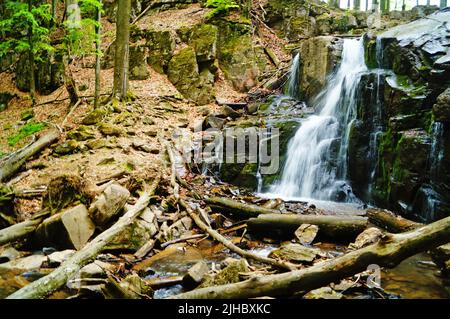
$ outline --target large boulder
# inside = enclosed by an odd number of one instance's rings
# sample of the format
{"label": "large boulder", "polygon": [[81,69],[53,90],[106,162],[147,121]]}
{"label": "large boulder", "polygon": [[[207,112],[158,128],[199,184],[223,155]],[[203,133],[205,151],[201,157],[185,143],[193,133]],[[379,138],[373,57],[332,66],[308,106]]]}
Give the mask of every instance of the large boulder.
{"label": "large boulder", "polygon": [[37,228],[35,233],[37,241],[42,245],[46,245],[62,249],[79,249],[84,246],[94,233],[95,229],[95,225],[94,224],[89,216],[87,208],[83,205],[78,205],[78,206],[65,210],[48,218]]}
{"label": "large boulder", "polygon": [[175,50],[176,45],[174,36],[171,32],[167,30],[163,31],[155,31],[151,30],[146,32],[145,36],[147,40],[146,45],[149,50],[149,54],[147,60],[148,64],[156,71],[160,73],[164,73],[167,69],[170,60]]}
{"label": "large boulder", "polygon": [[214,75],[207,69],[199,70],[199,65],[197,64],[196,53],[192,47],[187,46],[174,55],[170,61],[168,67],[168,78],[180,92],[184,96],[200,105],[212,102],[214,99],[213,87],[214,83]]}
{"label": "large boulder", "polygon": [[260,69],[258,63],[258,56],[253,45],[251,33],[251,26],[247,24],[224,21],[221,20],[216,23],[219,29],[218,51],[218,55],[220,67],[226,77],[232,84],[235,89],[242,92],[246,92],[255,86],[257,77],[260,73]]}
{"label": "large boulder", "polygon": [[144,80],[149,78],[149,73],[147,69],[146,59],[148,54],[148,48],[140,45],[130,46],[129,51],[129,71],[130,75],[129,76],[130,80]]}
{"label": "large boulder", "polygon": [[436,121],[441,122],[450,122],[450,87],[444,91],[444,92],[439,95],[436,102],[433,107],[433,114]]}
{"label": "large boulder", "polygon": [[330,36],[320,36],[316,37],[310,38],[301,42],[299,50],[301,64],[299,84],[301,92],[309,99],[313,97],[320,92],[320,90],[324,88],[328,74],[332,72],[339,62],[341,57],[343,40],[339,38]]}

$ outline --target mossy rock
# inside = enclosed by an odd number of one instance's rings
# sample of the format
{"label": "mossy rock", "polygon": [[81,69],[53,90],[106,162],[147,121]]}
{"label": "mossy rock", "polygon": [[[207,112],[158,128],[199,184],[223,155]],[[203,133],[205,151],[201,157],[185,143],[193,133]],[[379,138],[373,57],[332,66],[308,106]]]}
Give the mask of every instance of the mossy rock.
{"label": "mossy rock", "polygon": [[135,45],[137,46],[130,46],[129,53],[129,71],[130,75],[129,76],[130,80],[144,80],[149,78],[150,74],[146,66],[146,61],[148,54],[148,48],[145,46]]}
{"label": "mossy rock", "polygon": [[48,208],[53,214],[67,207],[73,203],[79,201],[85,204],[88,204],[90,197],[87,191],[86,185],[82,178],[76,175],[61,175],[52,179],[47,186],[47,190],[43,198],[42,205],[43,209]]}
{"label": "mossy rock", "polygon": [[182,49],[176,54],[172,58],[169,63],[168,70],[168,78],[180,92],[184,96],[200,105],[206,104],[212,102],[214,99],[213,84],[214,86],[214,76],[207,68],[200,71],[197,63],[196,54],[193,48],[188,46]]}
{"label": "mossy rock", "polygon": [[231,262],[230,264],[220,271],[217,275],[213,276],[207,276],[202,284],[197,288],[202,288],[228,284],[240,282],[239,273],[244,273],[249,271],[248,264],[245,259],[239,259],[241,260]]}
{"label": "mossy rock", "polygon": [[102,121],[104,117],[107,113],[107,111],[102,109],[95,109],[90,112],[83,118],[82,123],[84,125],[94,125]]}
{"label": "mossy rock", "polygon": [[72,131],[68,132],[67,137],[76,141],[84,141],[86,140],[95,138],[95,135],[93,131],[88,127],[84,125],[80,125],[77,129],[71,130]]}
{"label": "mossy rock", "polygon": [[80,145],[77,141],[73,140],[68,140],[64,142],[60,144],[59,144],[55,147],[54,152],[55,153],[59,155],[66,155],[71,154],[76,152],[80,149]]}
{"label": "mossy rock", "polygon": [[196,53],[197,59],[198,62],[202,62],[211,61],[215,60],[217,48],[218,30],[216,26],[209,24],[199,24],[193,28],[189,41],[189,45],[193,47]]}
{"label": "mossy rock", "polygon": [[147,40],[146,45],[149,49],[147,63],[152,66],[154,70],[160,73],[164,73],[174,52],[176,45],[174,37],[170,31],[154,31],[152,30],[147,32],[145,36]]}
{"label": "mossy rock", "polygon": [[218,57],[220,66],[226,77],[232,84],[235,89],[239,91],[244,92],[255,86],[257,77],[260,73],[257,60],[257,56],[254,49],[251,32],[251,28],[245,24],[228,22],[223,20],[220,20],[214,23],[218,26],[219,31],[218,48]]}
{"label": "mossy rock", "polygon": [[33,108],[28,108],[30,109],[27,109],[21,113],[20,118],[22,121],[26,121],[33,118],[35,115]]}
{"label": "mossy rock", "polygon": [[98,125],[99,132],[100,131],[103,135],[108,136],[117,136],[115,137],[123,136],[125,133],[125,131],[121,128],[113,124],[103,122]]}

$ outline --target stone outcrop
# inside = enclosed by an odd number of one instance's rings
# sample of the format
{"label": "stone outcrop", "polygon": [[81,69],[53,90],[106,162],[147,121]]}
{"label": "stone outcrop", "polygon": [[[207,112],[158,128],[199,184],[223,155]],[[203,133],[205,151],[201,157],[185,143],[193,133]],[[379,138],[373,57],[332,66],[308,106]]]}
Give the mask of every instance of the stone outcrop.
{"label": "stone outcrop", "polygon": [[342,49],[342,38],[340,38],[329,36],[319,36],[310,38],[301,42],[298,51],[300,55],[300,75],[299,84],[302,95],[308,99],[312,98],[320,92],[325,86],[327,77],[336,67],[340,60]]}
{"label": "stone outcrop", "polygon": [[[448,193],[450,186],[450,169],[449,94],[450,74],[449,61],[449,31],[446,25],[450,20],[450,12],[439,12],[422,19],[390,29],[379,35],[378,41],[369,37],[365,38],[366,62],[369,68],[382,68],[386,71],[369,71],[362,79],[359,90],[358,117],[352,127],[349,152],[349,162],[350,178],[354,189],[359,197],[381,206],[389,207],[410,217],[424,221],[431,221],[448,215],[450,200]],[[377,152],[370,155],[370,148],[375,142],[377,146]],[[373,133],[379,130],[375,140]]]}

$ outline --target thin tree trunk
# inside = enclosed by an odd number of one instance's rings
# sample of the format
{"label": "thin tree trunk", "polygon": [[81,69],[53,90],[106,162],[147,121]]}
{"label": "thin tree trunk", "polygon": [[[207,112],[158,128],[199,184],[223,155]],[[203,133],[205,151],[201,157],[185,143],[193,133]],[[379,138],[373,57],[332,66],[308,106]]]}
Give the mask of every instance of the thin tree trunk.
{"label": "thin tree trunk", "polygon": [[[29,77],[30,75],[29,81],[30,79],[30,96],[32,101],[33,107],[35,104],[35,69],[33,46],[33,28],[30,24],[28,31],[29,54],[28,58],[29,60],[30,72]],[[31,14],[32,8],[32,0],[28,0],[28,9]]]}
{"label": "thin tree trunk", "polygon": [[[95,86],[94,103],[94,107],[97,108],[99,103],[100,91],[100,58],[101,48],[100,44],[101,38],[100,34],[101,32],[101,8],[97,8],[96,12],[96,16],[97,24],[98,24],[95,29],[96,35],[96,58],[95,79]],[[100,1],[102,4],[101,0]]]}
{"label": "thin tree trunk", "polygon": [[118,0],[118,10],[116,28],[116,47],[115,54],[114,77],[113,92],[112,97],[123,101],[127,94],[128,84],[128,48],[130,23],[129,18],[130,20],[131,5],[130,0]]}
{"label": "thin tree trunk", "polygon": [[256,277],[237,283],[197,289],[170,297],[174,299],[216,299],[249,298],[264,296],[288,296],[298,292],[305,292],[322,287],[367,270],[368,266],[372,264],[392,268],[403,260],[420,252],[435,248],[450,241],[450,216],[436,222],[406,233],[396,234],[386,234],[379,242],[330,260],[326,260],[311,267],[281,274]]}
{"label": "thin tree trunk", "polygon": [[60,288],[85,265],[95,258],[104,248],[110,242],[136,219],[147,206],[159,183],[160,178],[156,178],[149,190],[144,192],[134,206],[111,227],[103,232],[61,265],[61,266],[48,275],[37,280],[19,290],[6,298],[8,299],[36,299],[43,298]]}
{"label": "thin tree trunk", "polygon": [[56,14],[57,4],[57,0],[52,0],[52,16],[55,21],[56,21]]}

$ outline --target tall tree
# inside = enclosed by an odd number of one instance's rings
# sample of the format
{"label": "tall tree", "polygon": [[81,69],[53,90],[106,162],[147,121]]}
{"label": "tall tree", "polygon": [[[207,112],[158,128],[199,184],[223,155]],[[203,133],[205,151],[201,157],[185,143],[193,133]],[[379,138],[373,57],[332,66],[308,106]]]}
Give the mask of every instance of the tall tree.
{"label": "tall tree", "polygon": [[0,42],[0,57],[9,54],[20,54],[26,63],[29,70],[28,79],[28,88],[32,102],[34,103],[35,99],[36,84],[35,79],[35,61],[43,61],[43,57],[47,54],[51,53],[54,49],[50,44],[48,24],[49,26],[52,19],[50,7],[48,4],[32,0],[7,0],[4,4],[3,16],[0,20],[0,30],[2,38]]}
{"label": "tall tree", "polygon": [[446,7],[447,5],[447,0],[440,0],[440,7],[441,9]]}
{"label": "tall tree", "polygon": [[115,44],[116,48],[115,53],[114,76],[113,92],[112,97],[122,100],[126,97],[128,86],[128,60],[130,22],[131,4],[131,0],[118,0],[117,16],[116,27],[116,37]]}
{"label": "tall tree", "polygon": [[[98,107],[100,92],[100,57],[101,51],[100,44],[101,38],[100,34],[101,30],[101,7],[97,7],[96,10],[96,19],[97,23],[95,27],[96,37],[96,57],[95,78],[95,84],[94,105],[96,109]],[[100,1],[100,5],[102,4],[101,0]]]}
{"label": "tall tree", "polygon": [[359,11],[361,8],[360,9],[361,1],[359,0],[354,0],[354,9],[355,11]]}
{"label": "tall tree", "polygon": [[[30,24],[28,28],[28,43],[29,47],[28,54],[29,63],[30,77],[30,87],[29,89],[32,102],[33,106],[35,103],[35,90],[36,86],[35,77],[35,65],[34,61],[35,57],[34,58],[33,39],[33,26],[30,22]],[[28,11],[31,15],[33,7],[32,0],[28,0]]]}

